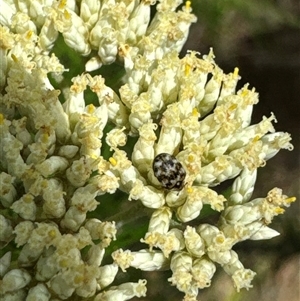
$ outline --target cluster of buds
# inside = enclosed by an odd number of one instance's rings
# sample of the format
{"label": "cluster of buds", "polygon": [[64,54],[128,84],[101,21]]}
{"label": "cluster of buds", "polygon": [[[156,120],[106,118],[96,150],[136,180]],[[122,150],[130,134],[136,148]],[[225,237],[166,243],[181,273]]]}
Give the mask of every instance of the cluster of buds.
{"label": "cluster of buds", "polygon": [[[180,59],[178,54],[187,38],[190,25],[196,21],[188,0],[181,9],[176,9],[182,2],[161,0],[156,4],[157,13],[150,21],[150,7],[156,1],[73,0],[21,1],[15,2],[2,0],[0,16],[1,61],[0,98],[0,162],[1,166],[0,181],[0,239],[3,252],[0,263],[0,298],[7,300],[72,300],[121,301],[146,295],[146,279],[113,286],[116,277],[130,267],[146,271],[169,269],[173,272],[168,281],[184,294],[184,301],[195,301],[199,290],[209,286],[218,264],[231,276],[237,290],[250,288],[254,272],[245,268],[232,248],[238,242],[248,239],[269,239],[279,234],[268,226],[276,215],[280,214],[296,199],[286,197],[278,187],[271,190],[265,198],[251,199],[258,168],[262,166],[282,148],[292,150],[290,134],[275,131],[271,122],[276,120],[273,114],[250,126],[253,106],[258,102],[258,94],[246,85],[237,91],[238,69],[226,75],[215,62],[213,51],[202,57],[192,51]],[[110,243],[119,239],[117,229],[135,216],[126,215],[116,222],[109,215],[102,221],[96,218],[107,195],[115,195],[119,189],[127,195],[128,201],[137,201],[150,210],[148,231],[139,239],[146,247],[136,252],[120,249],[111,253]],[[70,87],[54,88],[48,76],[53,73],[58,81],[68,70],[51,51],[60,33],[66,45],[83,56],[90,56],[85,63],[85,72],[73,78]],[[105,84],[105,79],[99,75],[92,76],[91,71],[117,61],[124,65],[123,83],[117,91]],[[205,204],[220,213],[217,224],[200,223],[201,212]],[[228,179],[234,179],[231,191],[227,199],[213,188]],[[87,104],[87,90],[93,94],[97,103]],[[105,255],[110,255],[111,263],[102,263]],[[63,105],[58,97],[62,93],[65,99]],[[105,147],[110,149],[108,158],[104,153]],[[134,143],[127,137],[135,137]]]}

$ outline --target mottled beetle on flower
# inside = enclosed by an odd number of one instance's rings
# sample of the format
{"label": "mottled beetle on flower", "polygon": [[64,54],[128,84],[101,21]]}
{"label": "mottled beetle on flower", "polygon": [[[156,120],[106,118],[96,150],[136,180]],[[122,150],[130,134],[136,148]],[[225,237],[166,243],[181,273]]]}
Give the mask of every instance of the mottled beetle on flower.
{"label": "mottled beetle on flower", "polygon": [[153,169],[155,177],[157,178],[164,188],[171,190],[171,189],[176,190],[181,190],[184,185],[184,181],[186,176],[186,172],[181,163],[173,156],[167,153],[161,153],[154,158],[153,165]]}

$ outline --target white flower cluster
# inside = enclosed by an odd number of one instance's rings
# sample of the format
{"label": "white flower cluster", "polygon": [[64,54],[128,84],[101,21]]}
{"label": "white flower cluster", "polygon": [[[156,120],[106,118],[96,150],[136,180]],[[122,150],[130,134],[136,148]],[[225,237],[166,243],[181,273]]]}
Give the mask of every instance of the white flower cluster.
{"label": "white flower cluster", "polygon": [[[296,198],[288,198],[276,187],[264,198],[251,200],[257,169],[262,166],[282,148],[292,150],[289,133],[275,132],[272,123],[275,119],[273,115],[254,125],[250,125],[253,106],[258,102],[258,94],[247,85],[236,92],[236,87],[239,77],[237,68],[231,74],[224,74],[215,62],[213,52],[201,58],[193,51],[180,60],[178,55],[188,35],[189,27],[196,19],[191,10],[189,0],[181,10],[176,10],[182,1],[160,0],[156,7],[157,12],[150,23],[150,7],[156,1],[72,0],[16,1],[2,0],[0,15],[0,59],[1,63],[0,98],[0,161],[1,165],[0,182],[0,240],[6,251],[0,260],[0,297],[6,300],[67,300],[93,298],[97,301],[121,301],[146,295],[146,279],[111,287],[120,269],[124,271],[130,267],[150,271],[169,268],[172,272],[170,282],[185,294],[184,301],[196,300],[198,290],[209,286],[218,263],[231,276],[237,289],[250,287],[254,272],[244,267],[231,247],[244,239],[269,239],[279,234],[268,226],[276,215],[282,213]],[[117,238],[117,228],[114,221],[102,221],[90,215],[97,207],[106,194],[115,194],[117,188],[127,193],[129,200],[139,200],[145,207],[153,209],[147,232],[142,240],[146,248],[135,252],[120,249],[112,253],[112,263],[101,265],[109,243]],[[90,55],[85,73],[73,78],[71,87],[55,90],[47,77],[50,72],[60,76],[66,70],[51,51],[60,32],[67,45],[83,56]],[[168,153],[181,163],[186,173],[183,188],[179,190],[164,190],[152,171],[152,161],[160,153]],[[116,60],[124,64],[124,83],[117,92],[109,87],[101,76],[92,76],[89,72]],[[204,224],[197,221],[204,204],[221,213],[217,225]],[[213,190],[214,186],[235,177],[228,199]],[[128,136],[137,136],[137,141],[132,148],[131,159],[124,149]],[[99,105],[86,104],[86,89],[92,90]],[[104,144],[110,147],[112,155],[107,161],[101,152]],[[61,105],[58,97],[62,91],[67,101]],[[191,221],[199,226],[194,227],[187,225]]]}
{"label": "white flower cluster", "polygon": [[163,54],[173,49],[180,51],[187,38],[190,24],[196,21],[196,17],[191,13],[190,1],[187,2],[183,10],[176,12],[176,8],[181,4],[182,0],[162,0],[157,6],[157,12],[150,25],[150,6],[155,4],[155,0],[134,1],[130,0],[105,0],[101,1],[91,0],[63,0],[57,1],[49,0],[35,1],[21,0],[16,3],[9,0],[1,0],[0,23],[19,34],[29,33],[34,34],[39,50],[44,53],[50,53],[60,32],[67,45],[82,55],[87,57],[93,50],[94,54],[86,64],[87,71],[95,70],[103,64],[112,64],[116,58],[123,55],[128,51],[135,54],[142,53],[150,48],[155,51],[154,55],[158,58],[163,56]]}

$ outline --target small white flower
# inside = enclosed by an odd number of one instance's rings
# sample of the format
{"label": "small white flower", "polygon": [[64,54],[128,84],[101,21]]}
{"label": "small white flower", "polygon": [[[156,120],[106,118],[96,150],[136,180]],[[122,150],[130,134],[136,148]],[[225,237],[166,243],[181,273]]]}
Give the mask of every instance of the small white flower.
{"label": "small white flower", "polygon": [[155,209],[159,208],[163,206],[165,201],[164,196],[162,192],[149,185],[145,186],[142,181],[138,180],[136,180],[131,190],[130,191],[129,200],[133,199],[140,200],[143,204],[146,207]]}
{"label": "small white flower", "polygon": [[8,252],[6,253],[1,257],[0,262],[0,275],[3,279],[3,277],[7,271],[10,265],[11,261],[11,252]]}
{"label": "small white flower", "polygon": [[112,253],[112,257],[115,263],[124,271],[129,267],[134,258],[131,251],[128,250],[124,251],[121,249],[118,250]]}
{"label": "small white flower", "polygon": [[0,222],[1,226],[0,235],[0,241],[7,242],[12,238],[13,230],[10,220],[5,218],[3,215],[0,215]]}
{"label": "small white flower", "polygon": [[114,280],[116,276],[119,269],[117,264],[115,263],[107,265],[106,265],[99,267],[99,277],[97,278],[97,282],[99,286],[100,291],[101,290],[105,288],[111,284]]}
{"label": "small white flower", "polygon": [[51,295],[44,284],[40,283],[30,289],[27,296],[26,301],[36,301],[34,300],[46,301],[50,300]]}
{"label": "small white flower", "polygon": [[162,234],[166,234],[168,232],[169,228],[170,221],[172,216],[171,210],[167,207],[162,207],[154,211],[152,215],[149,223],[148,230],[150,232],[157,232]]}
{"label": "small white flower", "polygon": [[235,286],[238,292],[242,288],[246,288],[247,290],[252,287],[251,282],[256,274],[256,273],[252,271],[249,269],[245,269],[240,261],[239,262],[238,255],[232,249],[231,252],[231,257],[229,262],[223,266],[224,269],[227,274],[231,275]]}
{"label": "small white flower", "polygon": [[136,296],[137,297],[142,297],[146,295],[146,285],[147,281],[145,280],[139,280],[139,282],[137,283],[130,282],[121,284],[122,285],[112,287],[108,290],[96,296],[95,301],[125,301],[130,299]]}
{"label": "small white flower", "polygon": [[37,280],[42,282],[50,280],[60,269],[59,263],[57,260],[57,255],[55,252],[55,248],[53,247],[49,247],[51,248],[46,249],[39,258],[36,265],[36,272],[35,277]]}
{"label": "small white flower", "polygon": [[197,234],[195,228],[188,226],[184,232],[185,245],[189,253],[195,257],[197,257],[199,258],[205,254],[205,246],[204,241],[198,233]]}
{"label": "small white flower", "polygon": [[92,245],[88,251],[87,258],[87,263],[91,265],[93,265],[100,266],[105,252],[105,250],[102,246],[98,244],[99,245]]}
{"label": "small white flower", "polygon": [[43,191],[43,197],[44,201],[43,208],[44,213],[49,217],[61,218],[65,213],[66,211],[66,205],[64,197],[65,193],[62,185],[58,180],[54,179],[49,179],[46,186]]}
{"label": "small white flower", "polygon": [[22,248],[18,257],[18,261],[21,267],[22,266],[32,266],[40,257],[43,252],[44,247],[34,247],[31,245],[27,243]]}
{"label": "small white flower", "polygon": [[123,129],[114,129],[109,132],[106,137],[106,141],[108,145],[112,147],[113,150],[119,146],[124,146],[126,143],[127,138],[125,132],[124,134],[125,127],[121,128]]}
{"label": "small white flower", "polygon": [[148,172],[151,168],[152,162],[154,158],[154,151],[153,147],[156,139],[156,136],[154,131],[157,129],[157,125],[153,123],[147,123],[143,125],[142,125],[140,129],[139,130],[139,138],[137,142],[135,143],[132,156],[132,163],[139,167],[140,172],[144,174]]}
{"label": "small white flower", "polygon": [[197,283],[197,287],[201,289],[210,286],[211,280],[216,270],[216,267],[214,263],[209,260],[205,258],[199,258],[194,261],[193,264],[191,273],[192,273],[194,281]]}
{"label": "small white flower", "polygon": [[202,224],[197,228],[197,232],[204,241],[206,248],[208,257],[213,261],[218,263],[222,265],[227,263],[230,259],[230,252],[233,245],[235,241],[230,237],[226,237],[223,232],[216,227],[208,224]]}
{"label": "small white flower", "polygon": [[86,211],[83,212],[75,206],[70,206],[60,223],[61,227],[69,229],[73,231],[77,231],[84,222],[86,218]]}
{"label": "small white flower", "polygon": [[167,280],[173,284],[171,285],[175,285],[178,289],[186,294],[190,294],[197,295],[197,291],[198,291],[195,285],[193,285],[193,277],[191,273],[193,259],[192,258],[188,253],[182,252],[176,252],[172,257],[170,267],[172,271],[172,277]]}
{"label": "small white flower", "polygon": [[251,171],[246,168],[241,172],[241,174],[235,180],[232,186],[232,192],[229,198],[229,204],[233,204],[231,205],[246,203],[251,198],[255,183],[257,174],[257,170]]}
{"label": "small white flower", "polygon": [[64,157],[68,159],[70,159],[74,157],[78,151],[79,149],[79,147],[75,145],[65,145],[61,147],[60,148],[58,154],[60,157]]}
{"label": "small white flower", "polygon": [[17,197],[17,193],[16,189],[13,184],[14,182],[14,177],[4,172],[1,172],[0,175],[0,192],[1,196],[0,199],[2,206],[6,207],[7,209],[12,204],[15,199],[16,195]]}
{"label": "small white flower", "polygon": [[21,222],[17,225],[16,226],[13,231],[16,236],[15,239],[15,241],[18,247],[24,245],[29,239],[31,235],[33,230],[34,230],[34,226],[33,222],[29,221],[24,221],[22,222]]}
{"label": "small white flower", "polygon": [[62,172],[62,171],[66,170],[69,164],[68,160],[64,158],[57,156],[53,156],[48,159],[46,159],[43,163],[36,165],[37,170],[45,177],[47,177],[54,174],[58,172]]}
{"label": "small white flower", "polygon": [[89,232],[93,240],[101,239],[102,240],[106,239],[106,243],[109,240],[116,240],[116,233],[117,231],[115,226],[115,222],[101,222],[100,220],[96,219],[88,219],[84,226]]}
{"label": "small white flower", "polygon": [[184,247],[184,241],[182,233],[177,229],[173,229],[164,234],[162,234],[158,232],[147,232],[144,239],[141,239],[141,242],[147,243],[150,247],[150,251],[153,251],[153,247],[156,247],[160,249],[163,253],[166,258],[169,258],[170,253],[174,251],[178,251],[183,249]]}
{"label": "small white flower", "polygon": [[30,282],[31,278],[30,274],[27,272],[23,270],[19,269],[12,269],[5,274],[2,280],[2,284],[1,293],[12,292],[16,291],[24,287]]}
{"label": "small white flower", "polygon": [[91,29],[96,22],[98,17],[98,14],[101,4],[99,1],[91,0],[82,0],[80,6],[80,17],[88,28]]}
{"label": "small white flower", "polygon": [[165,268],[168,264],[168,260],[167,259],[162,252],[157,251],[141,250],[137,252],[132,252],[131,254],[133,257],[133,261],[131,261],[130,266],[145,271],[152,271],[161,269]]}
{"label": "small white flower", "polygon": [[66,299],[70,297],[74,292],[77,286],[81,285],[80,284],[76,285],[73,285],[72,280],[73,276],[73,272],[65,270],[64,272],[60,272],[53,276],[49,282],[47,282],[47,285],[51,291],[52,289],[58,297],[64,299]]}
{"label": "small white flower", "polygon": [[25,289],[21,289],[13,292],[9,292],[3,295],[3,298],[6,298],[4,299],[9,301],[11,300],[15,301],[16,300],[18,301],[25,300],[25,299],[27,295],[27,293]]}

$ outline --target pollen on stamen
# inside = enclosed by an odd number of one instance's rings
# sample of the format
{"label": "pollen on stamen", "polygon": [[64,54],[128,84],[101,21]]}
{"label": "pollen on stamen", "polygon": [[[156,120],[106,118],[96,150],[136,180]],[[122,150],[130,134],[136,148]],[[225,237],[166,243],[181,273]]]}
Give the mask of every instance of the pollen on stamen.
{"label": "pollen on stamen", "polygon": [[63,268],[66,267],[68,267],[68,261],[65,259],[59,261],[59,266]]}
{"label": "pollen on stamen", "polygon": [[186,11],[190,11],[191,9],[191,1],[186,1],[185,6]]}
{"label": "pollen on stamen", "polygon": [[112,156],[111,158],[110,156],[109,161],[113,166],[116,166],[117,164],[117,160],[115,160]]}
{"label": "pollen on stamen", "polygon": [[23,198],[23,201],[26,203],[32,203],[33,201],[33,196],[31,195],[27,195],[29,194],[25,195]]}
{"label": "pollen on stamen", "polygon": [[60,1],[58,8],[61,9],[65,8],[67,1],[65,0],[61,0],[63,1]]}
{"label": "pollen on stamen", "polygon": [[296,197],[289,197],[291,198],[287,198],[285,201],[288,203],[292,203],[296,201]]}
{"label": "pollen on stamen", "polygon": [[253,144],[254,143],[260,140],[260,136],[256,135],[252,140]]}
{"label": "pollen on stamen", "polygon": [[192,115],[195,117],[197,117],[199,113],[197,109],[198,108],[194,108],[192,112]]}
{"label": "pollen on stamen", "polygon": [[189,192],[189,194],[193,192],[193,187],[189,186],[191,187],[187,187],[187,189],[186,190],[188,194]]}
{"label": "pollen on stamen", "polygon": [[49,140],[49,134],[47,133],[45,133],[41,135],[41,140],[43,143],[47,143]]}
{"label": "pollen on stamen", "polygon": [[54,238],[56,237],[57,232],[54,230],[50,230],[48,233],[49,237]]}
{"label": "pollen on stamen", "polygon": [[19,61],[17,57],[13,54],[11,54],[11,58],[12,58],[14,62],[18,62]]}
{"label": "pollen on stamen", "polygon": [[249,90],[248,89],[244,89],[242,90],[240,95],[243,97],[245,97],[249,95]]}
{"label": "pollen on stamen", "polygon": [[233,74],[235,78],[236,77],[237,77],[239,72],[239,68],[235,67],[234,70]]}
{"label": "pollen on stamen", "polygon": [[216,237],[215,240],[217,243],[222,244],[224,243],[225,239],[223,235],[220,235]]}
{"label": "pollen on stamen", "polygon": [[232,104],[229,108],[230,111],[234,111],[237,107],[237,104]]}
{"label": "pollen on stamen", "polygon": [[95,111],[95,106],[92,104],[91,104],[87,106],[87,111],[89,114],[93,114]]}
{"label": "pollen on stamen", "polygon": [[97,160],[99,157],[95,154],[91,154],[90,157],[91,158],[95,160]]}
{"label": "pollen on stamen", "polygon": [[193,163],[195,160],[194,155],[190,154],[190,156],[189,154],[187,159],[189,163]]}
{"label": "pollen on stamen", "polygon": [[191,66],[189,64],[185,64],[185,76],[188,76],[189,75],[191,70]]}
{"label": "pollen on stamen", "polygon": [[31,30],[29,30],[26,35],[27,40],[28,39],[31,39],[32,35],[33,35],[33,31]]}
{"label": "pollen on stamen", "polygon": [[75,284],[79,284],[83,282],[84,278],[82,275],[76,275],[78,276],[74,277],[74,282]]}
{"label": "pollen on stamen", "polygon": [[274,211],[275,211],[276,214],[283,214],[285,211],[286,210],[280,207],[276,207]]}
{"label": "pollen on stamen", "polygon": [[64,10],[64,16],[68,21],[71,17],[70,13],[66,10]]}

